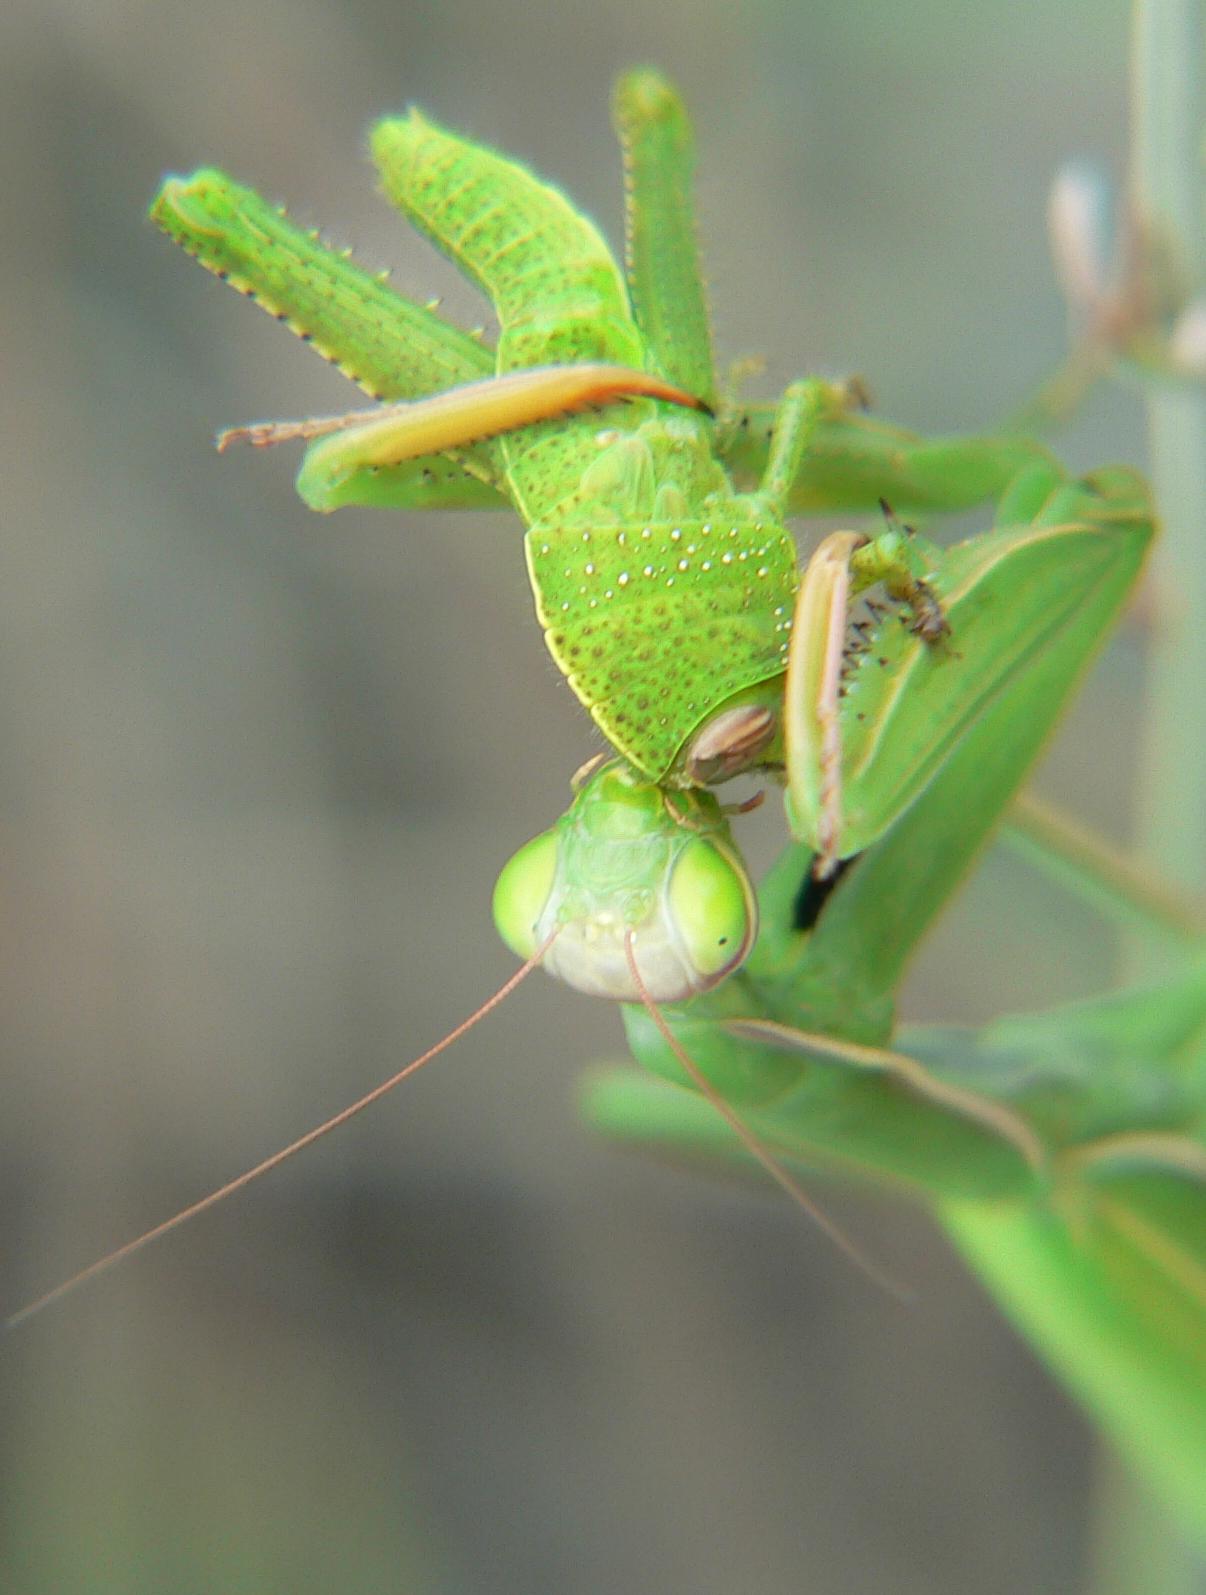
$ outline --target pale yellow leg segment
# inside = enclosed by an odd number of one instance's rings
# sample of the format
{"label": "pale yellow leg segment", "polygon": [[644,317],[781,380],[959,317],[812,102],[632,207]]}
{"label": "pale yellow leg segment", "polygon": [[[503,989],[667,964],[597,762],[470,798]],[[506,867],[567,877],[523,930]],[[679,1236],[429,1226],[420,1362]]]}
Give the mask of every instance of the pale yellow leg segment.
{"label": "pale yellow leg segment", "polygon": [[840,710],[850,599],[876,584],[913,610],[912,630],[928,644],[938,643],[949,629],[941,607],[923,574],[931,561],[931,550],[904,530],[894,527],[873,540],[854,532],[836,532],[823,541],[805,569],[797,597],[785,691],[784,734],[789,818],[794,834],[812,843],[817,853],[813,874],[820,880],[829,876],[842,855],[844,817]]}
{"label": "pale yellow leg segment", "polygon": [[814,840],[818,855],[813,869],[818,879],[830,874],[840,854],[842,799],[841,787],[840,682],[851,588],[851,563],[867,539],[856,532],[837,532],[824,539],[805,569],[797,597],[785,689],[784,725],[789,819],[794,833]]}
{"label": "pale yellow leg segment", "polygon": [[226,430],[216,439],[219,452],[241,440],[259,448],[293,440],[328,439],[312,451],[306,473],[316,479],[320,473],[333,483],[360,469],[387,466],[456,448],[628,396],[649,396],[693,408],[706,408],[704,402],[652,374],[614,365],[585,364],[530,368],[472,383],[419,400],[311,420],[260,423]]}

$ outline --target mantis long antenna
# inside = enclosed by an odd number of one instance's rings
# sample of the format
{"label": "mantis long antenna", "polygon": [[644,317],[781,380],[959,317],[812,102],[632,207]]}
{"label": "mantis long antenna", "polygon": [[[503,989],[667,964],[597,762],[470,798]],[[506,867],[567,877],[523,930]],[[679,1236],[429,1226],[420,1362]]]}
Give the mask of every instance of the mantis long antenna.
{"label": "mantis long antenna", "polygon": [[906,1303],[913,1299],[912,1293],[866,1257],[823,1210],[810,1198],[753,1131],[715,1089],[677,1038],[645,986],[634,954],[634,934],[630,929],[625,936],[625,950],[629,969],[643,1006],[664,1040],[699,1091],[726,1121],[743,1146],[789,1197],[848,1258],[873,1282],[899,1301]]}
{"label": "mantis long antenna", "polygon": [[6,1331],[14,1328],[75,1289],[278,1167],[283,1163],[361,1113],[456,1042],[505,1001],[542,961],[556,935],[555,930],[521,967],[511,975],[495,993],[428,1050],[347,1107],[264,1160],[136,1238],[115,1249],[5,1319],[2,1324]]}

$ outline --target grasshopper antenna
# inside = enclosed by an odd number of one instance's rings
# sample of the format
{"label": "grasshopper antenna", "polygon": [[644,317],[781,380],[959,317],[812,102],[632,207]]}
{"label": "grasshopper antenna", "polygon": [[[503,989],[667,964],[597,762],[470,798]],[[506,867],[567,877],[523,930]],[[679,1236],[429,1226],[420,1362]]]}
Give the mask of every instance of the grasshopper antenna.
{"label": "grasshopper antenna", "polygon": [[363,1112],[456,1042],[502,1004],[542,961],[557,935],[555,929],[526,961],[469,1016],[418,1057],[344,1109],[267,1158],[179,1212],[96,1261],[3,1320],[4,1331],[12,1330],[88,1281],[267,1174],[297,1154]]}
{"label": "grasshopper antenna", "polygon": [[724,1119],[749,1153],[791,1199],[831,1241],[875,1284],[901,1303],[908,1304],[914,1299],[913,1293],[872,1262],[839,1227],[804,1191],[764,1143],[715,1089],[676,1037],[644,983],[635,957],[633,932],[630,928],[625,935],[625,951],[629,970],[643,1006],[664,1040],[699,1091]]}

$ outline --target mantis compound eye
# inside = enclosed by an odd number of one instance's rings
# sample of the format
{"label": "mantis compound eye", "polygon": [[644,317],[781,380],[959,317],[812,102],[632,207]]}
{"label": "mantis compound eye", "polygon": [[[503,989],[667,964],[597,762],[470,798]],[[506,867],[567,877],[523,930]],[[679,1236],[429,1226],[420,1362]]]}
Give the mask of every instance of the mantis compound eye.
{"label": "mantis compound eye", "polygon": [[524,845],[509,861],[499,876],[493,895],[493,912],[496,928],[504,944],[519,957],[526,960],[534,954],[540,942],[536,929],[550,901],[556,876],[558,845],[556,830],[549,830]]}
{"label": "mantis compound eye", "polygon": [[668,916],[694,978],[695,990],[704,990],[720,982],[747,958],[757,929],[756,905],[746,872],[728,850],[705,838],[692,838],[683,849],[672,869],[667,892]]}

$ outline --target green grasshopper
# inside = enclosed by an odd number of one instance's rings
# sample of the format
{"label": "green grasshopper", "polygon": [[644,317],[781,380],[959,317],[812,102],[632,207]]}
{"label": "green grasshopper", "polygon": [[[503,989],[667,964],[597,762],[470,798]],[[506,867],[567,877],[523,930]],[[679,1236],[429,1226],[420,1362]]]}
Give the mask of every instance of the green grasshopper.
{"label": "green grasshopper", "polygon": [[[852,389],[811,379],[791,385],[776,407],[738,408],[715,378],[690,202],[692,143],[685,111],[664,78],[644,70],[621,80],[614,105],[626,166],[627,282],[597,230],[560,194],[515,163],[412,115],[378,124],[371,144],[390,198],[491,296],[501,329],[495,350],[406,299],[216,171],[166,181],[151,215],[183,247],[292,327],[384,404],[347,416],[235,429],[219,441],[308,441],[297,487],[310,506],[517,508],[538,611],[552,655],[618,755],[581,773],[568,814],[506,866],[495,895],[496,921],[510,946],[580,988],[622,1000],[632,1047],[656,1075],[604,1074],[589,1086],[588,1111],[611,1134],[732,1157],[734,1128],[763,1160],[881,1179],[923,1195],[1072,1383],[1191,1517],[1206,1499],[1206,1158],[1202,1138],[1206,981],[1200,926],[1121,873],[1068,855],[1077,879],[1164,939],[1169,972],[1159,988],[970,1033],[933,1030],[893,1040],[893,1001],[910,954],[1007,807],[1138,575],[1154,524],[1143,480],[1120,466],[1074,481],[1028,436],[926,440],[858,412]],[[802,510],[874,511],[883,500],[909,517],[962,508],[996,498],[995,529],[945,551],[890,521],[874,534],[833,533],[799,576],[785,518]],[[784,780],[795,842],[755,897],[714,786],[745,770]],[[730,1120],[719,1119],[681,1083],[702,1083]],[[225,1189],[244,1184],[322,1129]]]}

